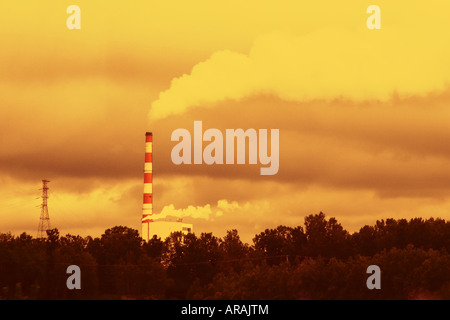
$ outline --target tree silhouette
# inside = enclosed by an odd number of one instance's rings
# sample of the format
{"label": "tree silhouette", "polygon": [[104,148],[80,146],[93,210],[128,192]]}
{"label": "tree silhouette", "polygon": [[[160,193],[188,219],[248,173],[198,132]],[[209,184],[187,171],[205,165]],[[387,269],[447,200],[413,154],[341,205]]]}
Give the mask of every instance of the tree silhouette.
{"label": "tree silhouette", "polygon": [[256,236],[253,240],[255,249],[263,253],[267,258],[267,263],[271,265],[274,264],[279,264],[283,261],[288,261],[290,256],[293,258],[304,254],[304,247],[306,244],[306,237],[301,226],[294,228],[283,226],[279,226],[275,229],[268,229]]}
{"label": "tree silhouette", "polygon": [[305,218],[305,231],[308,244],[308,255],[313,256],[335,257],[344,258],[350,256],[350,247],[348,241],[349,235],[347,231],[339,224],[335,218],[331,218],[327,221],[323,212],[315,215],[310,215]]}
{"label": "tree silhouette", "polygon": [[[0,299],[111,299],[126,298],[149,299],[450,299],[450,223],[442,219],[393,219],[379,220],[372,226],[364,226],[358,231],[350,235],[335,218],[328,218],[322,212],[306,216],[304,226],[289,227],[281,225],[274,229],[267,229],[254,236],[252,246],[242,242],[236,229],[228,231],[222,239],[210,233],[192,234],[173,233],[164,241],[155,236],[147,242],[142,241],[137,230],[123,226],[106,229],[100,238],[84,237],[68,234],[62,237],[57,229],[49,230],[45,239],[36,239],[25,233],[15,236],[10,233],[0,233]],[[82,290],[68,290],[66,286],[66,268],[74,263],[82,269]],[[373,264],[380,266],[382,273],[382,290],[367,290],[365,283],[367,277],[366,268]]]}

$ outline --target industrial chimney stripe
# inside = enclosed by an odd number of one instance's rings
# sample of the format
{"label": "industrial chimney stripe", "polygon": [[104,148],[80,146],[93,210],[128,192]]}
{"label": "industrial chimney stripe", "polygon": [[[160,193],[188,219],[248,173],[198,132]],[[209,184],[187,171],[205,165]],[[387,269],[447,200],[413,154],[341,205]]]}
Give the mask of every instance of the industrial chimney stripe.
{"label": "industrial chimney stripe", "polygon": [[151,217],[153,213],[152,200],[153,195],[152,192],[152,133],[148,132],[146,133],[145,154],[144,177],[143,207],[142,218],[142,223],[145,224],[153,221],[148,217]]}

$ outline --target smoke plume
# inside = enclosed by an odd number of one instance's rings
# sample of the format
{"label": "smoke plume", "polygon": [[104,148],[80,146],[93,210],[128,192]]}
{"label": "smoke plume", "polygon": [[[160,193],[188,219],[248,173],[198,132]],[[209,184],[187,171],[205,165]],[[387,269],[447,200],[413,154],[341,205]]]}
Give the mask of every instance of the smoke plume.
{"label": "smoke plume", "polygon": [[165,206],[159,214],[155,214],[154,217],[155,220],[161,219],[165,219],[170,217],[179,218],[184,218],[188,217],[198,219],[202,219],[212,221],[217,217],[221,216],[225,213],[233,211],[239,208],[239,204],[235,201],[229,202],[226,200],[219,200],[215,206],[211,206],[209,203],[203,206],[189,206],[185,208],[176,209],[174,205],[172,204]]}
{"label": "smoke plume", "polygon": [[[340,31],[327,29],[300,36],[277,33],[268,34],[257,38],[248,54],[225,50],[215,52],[209,59],[194,66],[190,74],[185,74],[172,80],[170,88],[160,93],[159,98],[153,102],[150,113],[150,119],[158,119],[177,114],[181,114],[193,106],[202,106],[209,107],[217,102],[228,100],[239,100],[249,96],[261,94],[271,94],[290,101],[306,101],[318,99],[330,100],[344,97],[355,101],[376,100],[385,101],[391,98],[394,93],[404,97],[411,94],[420,95],[445,89],[449,79],[450,69],[450,47],[443,41],[432,40],[423,35],[412,32],[406,36],[393,29],[386,33]],[[435,59],[427,58],[427,52],[439,52]]]}

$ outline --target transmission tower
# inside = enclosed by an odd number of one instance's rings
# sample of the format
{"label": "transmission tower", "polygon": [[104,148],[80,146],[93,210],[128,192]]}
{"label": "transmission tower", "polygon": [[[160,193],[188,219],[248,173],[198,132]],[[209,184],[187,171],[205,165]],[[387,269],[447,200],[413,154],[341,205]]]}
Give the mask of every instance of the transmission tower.
{"label": "transmission tower", "polygon": [[42,180],[43,184],[42,193],[42,199],[41,212],[39,225],[38,229],[37,238],[46,238],[47,236],[47,230],[51,229],[50,223],[50,219],[48,211],[47,201],[48,197],[48,189],[49,189],[47,185],[50,181],[46,180]]}

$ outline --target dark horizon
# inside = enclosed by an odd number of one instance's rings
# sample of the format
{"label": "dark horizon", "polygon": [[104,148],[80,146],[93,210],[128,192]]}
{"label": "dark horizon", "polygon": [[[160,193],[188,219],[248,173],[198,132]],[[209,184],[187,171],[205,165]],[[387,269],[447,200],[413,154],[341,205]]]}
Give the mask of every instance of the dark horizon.
{"label": "dark horizon", "polygon": [[[440,219],[390,219],[379,221],[373,226],[365,226],[358,232],[349,234],[334,217],[327,219],[323,213],[306,216],[304,226],[291,227],[279,226],[256,234],[251,245],[242,242],[237,230],[231,230],[222,238],[215,237],[212,233],[204,233],[200,235],[175,233],[163,240],[154,237],[148,242],[142,241],[137,230],[123,226],[117,226],[106,230],[100,238],[82,237],[74,235],[60,236],[57,229],[50,230],[46,239],[35,239],[26,233],[16,236],[0,233],[0,286],[4,289],[0,297],[4,299],[227,299],[249,300],[262,299],[450,299],[450,222]],[[83,289],[71,291],[65,287],[67,275],[64,269],[71,265],[77,265],[82,269]],[[367,277],[366,268],[370,265],[379,265],[382,276],[382,290],[367,290],[365,283]]]}

